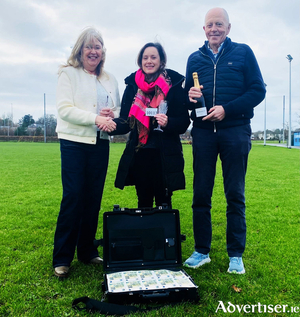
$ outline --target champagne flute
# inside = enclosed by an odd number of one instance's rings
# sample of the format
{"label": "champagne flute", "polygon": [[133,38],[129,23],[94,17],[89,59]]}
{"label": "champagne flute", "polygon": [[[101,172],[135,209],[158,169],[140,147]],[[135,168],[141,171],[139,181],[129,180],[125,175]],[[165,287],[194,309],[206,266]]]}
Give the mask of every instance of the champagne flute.
{"label": "champagne flute", "polygon": [[101,102],[99,108],[99,116],[101,111],[101,110],[107,108],[108,106],[108,98],[109,98],[107,95],[105,102],[103,99]]}
{"label": "champagne flute", "polygon": [[[162,100],[159,105],[158,108],[158,113],[161,114],[166,114],[168,109],[167,102],[168,101]],[[154,130],[163,132],[163,130],[162,130],[160,125],[158,125],[157,128],[154,129]]]}

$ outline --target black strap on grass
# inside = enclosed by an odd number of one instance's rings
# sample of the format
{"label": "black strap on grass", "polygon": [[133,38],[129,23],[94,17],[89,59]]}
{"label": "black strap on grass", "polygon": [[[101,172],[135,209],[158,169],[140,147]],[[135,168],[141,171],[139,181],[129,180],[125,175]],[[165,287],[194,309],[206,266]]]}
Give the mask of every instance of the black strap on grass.
{"label": "black strap on grass", "polygon": [[[72,304],[72,308],[79,310],[79,311],[86,310],[90,312],[98,312],[102,314],[105,314],[109,316],[117,315],[121,316],[132,313],[139,312],[146,312],[150,310],[162,308],[160,307],[150,308],[146,309],[142,309],[135,306],[130,306],[114,304],[99,301],[99,300],[92,299],[88,297],[81,297],[76,299],[75,299]],[[83,307],[77,306],[82,303],[86,305]]]}

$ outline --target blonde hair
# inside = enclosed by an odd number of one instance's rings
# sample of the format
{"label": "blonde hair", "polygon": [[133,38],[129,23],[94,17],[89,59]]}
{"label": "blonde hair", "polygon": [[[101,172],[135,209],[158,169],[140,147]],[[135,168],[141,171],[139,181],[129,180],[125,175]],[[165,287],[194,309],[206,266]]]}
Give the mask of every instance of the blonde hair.
{"label": "blonde hair", "polygon": [[73,48],[69,57],[66,64],[60,66],[59,70],[59,74],[63,67],[66,67],[71,66],[75,68],[83,68],[82,58],[82,53],[84,46],[88,44],[92,44],[95,40],[97,40],[101,43],[102,47],[102,59],[96,69],[96,73],[98,77],[101,73],[102,69],[104,65],[106,54],[106,49],[104,46],[104,42],[102,37],[100,33],[96,29],[92,27],[88,27],[80,34]]}

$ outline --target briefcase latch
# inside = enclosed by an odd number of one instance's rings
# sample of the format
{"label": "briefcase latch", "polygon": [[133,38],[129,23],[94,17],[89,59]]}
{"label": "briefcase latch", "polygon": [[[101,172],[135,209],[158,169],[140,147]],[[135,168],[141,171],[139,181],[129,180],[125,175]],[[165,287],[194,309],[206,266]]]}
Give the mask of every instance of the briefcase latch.
{"label": "briefcase latch", "polygon": [[113,207],[113,211],[121,211],[121,209],[119,205],[117,204],[116,203]]}

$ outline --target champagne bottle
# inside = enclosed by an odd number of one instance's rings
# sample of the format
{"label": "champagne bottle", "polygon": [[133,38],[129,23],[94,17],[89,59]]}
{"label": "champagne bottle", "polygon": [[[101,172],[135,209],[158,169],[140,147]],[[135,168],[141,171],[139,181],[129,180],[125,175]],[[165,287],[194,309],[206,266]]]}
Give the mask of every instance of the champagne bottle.
{"label": "champagne bottle", "polygon": [[[196,117],[202,117],[207,115],[207,110],[205,105],[205,101],[203,95],[199,98],[193,98],[193,99],[197,100],[197,104],[195,105],[195,109]],[[200,85],[199,83],[197,71],[193,73],[194,87],[195,87],[200,89]]]}

